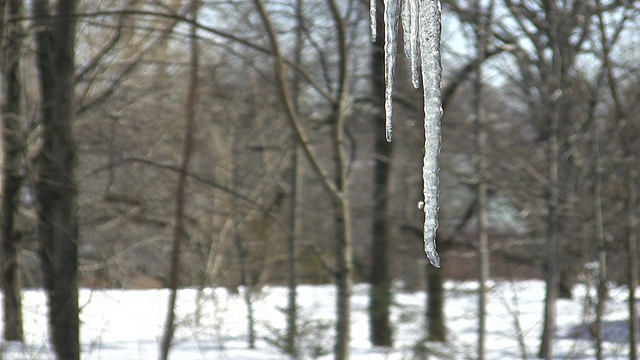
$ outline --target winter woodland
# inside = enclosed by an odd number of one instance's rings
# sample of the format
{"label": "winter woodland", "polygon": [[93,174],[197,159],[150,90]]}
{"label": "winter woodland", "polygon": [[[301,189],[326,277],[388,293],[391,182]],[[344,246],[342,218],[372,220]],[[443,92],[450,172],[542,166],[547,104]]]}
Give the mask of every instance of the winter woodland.
{"label": "winter woodland", "polygon": [[2,328],[1,357],[12,359],[202,359],[371,359],[638,358],[638,271],[640,115],[640,2],[599,0],[526,1],[520,0],[289,0],[56,0],[0,0],[0,94],[2,130],[1,252]]}

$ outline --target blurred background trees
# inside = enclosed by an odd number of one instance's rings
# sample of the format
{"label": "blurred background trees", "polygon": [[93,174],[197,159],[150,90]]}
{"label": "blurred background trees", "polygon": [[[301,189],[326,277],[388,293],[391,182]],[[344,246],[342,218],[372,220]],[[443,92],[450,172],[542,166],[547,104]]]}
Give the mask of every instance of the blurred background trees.
{"label": "blurred background trees", "polygon": [[[223,286],[243,293],[249,304],[264,284],[289,285],[294,295],[296,283],[313,284],[335,282],[344,290],[342,302],[347,307],[351,282],[371,282],[372,343],[388,347],[393,342],[388,310],[393,304],[390,292],[422,290],[428,277],[428,339],[446,341],[442,279],[478,279],[478,235],[484,228],[490,255],[489,273],[493,279],[546,278],[548,290],[545,333],[539,355],[551,357],[555,298],[570,296],[574,283],[615,282],[637,288],[638,178],[637,169],[640,139],[639,3],[632,1],[496,1],[492,12],[489,1],[443,1],[444,118],[440,176],[441,198],[438,238],[443,266],[438,272],[428,268],[421,250],[421,213],[416,207],[421,195],[422,108],[420,92],[411,87],[407,61],[397,57],[394,145],[385,144],[381,119],[381,44],[369,42],[367,1],[272,2],[201,1],[196,23],[190,18],[187,1],[104,0],[79,2],[76,12],[73,136],[78,154],[75,174],[78,208],[78,281],[80,286],[137,288],[168,287],[176,176],[186,175],[182,257],[178,286]],[[33,8],[1,0],[3,163],[3,286],[6,303],[20,286],[42,286],[41,249],[36,237],[37,154],[45,150],[44,94],[39,94],[35,53],[42,28]],[[181,166],[184,108],[189,88],[189,25],[196,26],[198,58],[196,115],[192,158],[187,173]],[[485,144],[478,151],[474,122],[481,112]],[[597,267],[606,254],[606,279],[597,279]],[[587,305],[584,315],[589,322],[596,319],[595,306]],[[5,314],[20,314],[19,305],[5,304]],[[295,326],[290,325],[289,350],[294,353]],[[638,317],[634,297],[630,296],[631,319]],[[5,329],[12,329],[17,320],[5,318]],[[486,202],[476,188],[481,183],[486,191]],[[19,327],[7,336],[19,339]],[[630,321],[631,332],[637,332],[637,322]],[[486,205],[486,228],[481,214]]]}

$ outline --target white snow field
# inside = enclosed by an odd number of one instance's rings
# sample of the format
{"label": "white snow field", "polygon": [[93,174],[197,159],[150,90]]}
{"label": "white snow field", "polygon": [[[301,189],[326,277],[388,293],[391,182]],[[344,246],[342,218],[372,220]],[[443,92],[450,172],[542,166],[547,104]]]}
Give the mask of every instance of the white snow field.
{"label": "white snow field", "polygon": [[[282,309],[286,303],[287,289],[280,287],[268,287],[255,297],[256,328],[258,339],[255,350],[247,349],[246,313],[241,295],[228,293],[225,289],[206,289],[200,305],[202,309],[200,324],[196,322],[196,289],[183,289],[178,294],[177,329],[171,358],[180,360],[195,359],[287,359],[272,342],[286,325]],[[369,331],[367,313],[368,298],[366,284],[354,287],[352,323],[352,358],[357,360],[388,359],[476,359],[476,282],[446,282],[446,313],[450,340],[445,344],[423,343],[425,293],[396,293],[393,315],[395,348],[391,350],[372,348],[368,339]],[[159,339],[161,334],[168,292],[164,290],[98,290],[82,289],[80,293],[83,359],[156,359]],[[544,283],[540,281],[494,282],[489,297],[487,359],[510,359],[535,358],[541,329]],[[334,286],[303,286],[299,287],[300,326],[304,328],[300,341],[306,358],[314,358],[314,354],[322,354],[319,359],[332,359],[331,351],[333,342],[332,326],[335,295]],[[586,292],[584,286],[575,289],[575,300],[558,300],[558,329],[556,337],[556,358],[594,359],[594,345],[587,329],[592,319],[582,321]],[[39,290],[24,290],[23,296],[26,345],[2,343],[0,359],[54,359],[47,343],[46,306],[44,293]],[[607,359],[625,358],[628,350],[626,288],[612,288],[607,306],[605,325]]]}

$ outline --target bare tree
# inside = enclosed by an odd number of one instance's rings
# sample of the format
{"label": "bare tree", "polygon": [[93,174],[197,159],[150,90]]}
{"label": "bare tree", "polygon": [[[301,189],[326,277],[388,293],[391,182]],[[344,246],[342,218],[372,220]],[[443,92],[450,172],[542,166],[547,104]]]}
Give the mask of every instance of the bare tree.
{"label": "bare tree", "polygon": [[[568,182],[560,182],[567,177],[566,171],[560,174],[561,164],[563,171],[566,167],[561,156],[566,149],[567,143],[567,135],[576,106],[570,106],[569,98],[571,83],[571,69],[575,67],[576,54],[582,47],[587,37],[592,11],[584,2],[575,1],[561,4],[551,1],[545,1],[535,5],[521,1],[505,0],[505,7],[515,22],[515,27],[502,22],[496,26],[496,37],[506,44],[516,44],[516,40],[520,35],[531,44],[532,48],[513,47],[513,53],[518,63],[521,81],[526,82],[528,87],[523,90],[529,95],[528,104],[542,122],[537,121],[541,129],[539,140],[545,143],[546,155],[546,176],[544,193],[546,212],[545,276],[547,287],[544,315],[544,323],[539,354],[540,358],[553,358],[553,341],[555,330],[555,302],[558,295],[558,286],[560,278],[559,255],[560,220],[562,205],[566,202]],[[535,94],[531,93],[531,89],[537,89]]]}
{"label": "bare tree", "polygon": [[347,105],[350,82],[346,23],[340,12],[338,4],[332,0],[328,0],[327,4],[335,26],[338,61],[338,75],[329,117],[334,175],[330,176],[318,160],[318,154],[314,152],[301,126],[298,115],[293,104],[289,85],[287,81],[285,63],[277,36],[270,17],[265,8],[263,1],[255,0],[254,3],[259,12],[266,30],[274,59],[274,70],[278,92],[289,124],[293,130],[302,151],[311,165],[313,171],[329,194],[334,208],[334,218],[336,233],[336,269],[334,273],[337,288],[336,311],[336,337],[334,355],[336,359],[345,360],[349,358],[350,331],[350,301],[352,289],[353,254],[351,213],[348,186],[347,160],[345,126]]}
{"label": "bare tree", "polygon": [[[189,88],[186,103],[183,147],[180,170],[177,181],[175,193],[175,203],[171,258],[170,263],[168,288],[170,292],[164,330],[160,347],[160,360],[167,360],[171,346],[175,327],[175,308],[179,283],[181,246],[185,235],[184,224],[186,198],[185,200],[187,176],[193,151],[193,141],[196,119],[196,108],[198,93],[198,55],[196,27],[191,25],[190,36],[190,65]],[[199,5],[199,0],[190,0],[190,11],[193,21],[196,22]]]}
{"label": "bare tree", "polygon": [[[602,64],[602,71],[601,75],[608,85],[608,89],[612,100],[612,110],[616,125],[619,129],[619,139],[622,150],[624,179],[626,183],[625,218],[626,245],[628,264],[628,287],[629,295],[628,299],[629,325],[629,359],[634,360],[638,359],[638,312],[635,291],[638,286],[637,209],[636,171],[634,164],[634,138],[637,138],[637,129],[633,127],[632,108],[637,101],[638,92],[632,92],[628,95],[632,99],[625,99],[624,92],[615,73],[616,65],[611,56],[614,48],[621,38],[627,23],[633,16],[637,16],[638,10],[633,8],[633,3],[624,4],[626,12],[615,22],[607,24],[604,19],[608,5],[596,0],[596,8],[598,20],[598,33],[599,37],[596,41],[600,46],[600,60]],[[602,344],[603,338],[602,319],[604,303],[606,296],[606,273],[607,269],[605,241],[602,227],[601,172],[602,163],[599,145],[599,129],[595,120],[593,126],[593,149],[596,162],[595,166],[596,178],[595,190],[596,212],[596,220],[599,256],[598,301],[596,311],[596,349],[598,358],[602,357]]]}

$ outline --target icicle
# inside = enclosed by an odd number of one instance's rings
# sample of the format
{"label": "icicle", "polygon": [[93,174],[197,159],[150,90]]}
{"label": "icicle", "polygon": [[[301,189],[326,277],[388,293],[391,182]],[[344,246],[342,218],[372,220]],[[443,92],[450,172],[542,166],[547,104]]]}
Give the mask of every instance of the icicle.
{"label": "icicle", "polygon": [[386,140],[391,143],[392,137],[392,119],[393,105],[392,101],[395,64],[397,45],[397,28],[399,8],[399,0],[384,0],[385,44],[384,43],[385,58],[385,115],[386,121],[385,125],[386,135]]}
{"label": "icicle", "polygon": [[[438,157],[440,149],[440,120],[442,115],[441,100],[441,72],[440,53],[441,13],[439,0],[384,0],[385,42],[384,46],[385,58],[385,99],[386,137],[389,142],[392,137],[393,83],[397,45],[397,28],[400,6],[402,7],[402,24],[404,35],[404,50],[411,63],[412,83],[417,89],[420,85],[420,75],[422,76],[424,103],[425,152],[423,162],[424,200],[417,205],[425,214],[424,229],[424,240],[425,252],[431,264],[436,267],[440,267],[440,260],[436,248],[436,237],[438,204]],[[371,0],[370,7],[372,40],[375,40],[375,0]],[[403,1],[402,6],[398,1]]]}
{"label": "icicle", "polygon": [[415,88],[419,88],[420,84],[420,76],[418,68],[419,57],[418,34],[418,0],[403,0],[401,16],[404,36],[404,48],[405,54],[411,61],[411,73],[412,83]]}
{"label": "icicle", "polygon": [[433,266],[440,267],[440,260],[436,248],[437,213],[438,209],[437,201],[438,193],[438,157],[440,149],[440,122],[442,114],[441,101],[441,68],[440,51],[441,17],[439,0],[421,0],[420,5],[420,31],[419,35],[424,101],[424,110],[425,150],[423,162],[424,200],[423,210],[425,215],[424,228],[424,243],[426,255]]}
{"label": "icicle", "polygon": [[376,4],[377,0],[370,0],[370,30],[371,34],[370,34],[372,43],[373,42],[375,42],[377,37],[377,13]]}
{"label": "icicle", "polygon": [[404,51],[407,58],[411,59],[411,51],[409,38],[411,33],[411,18],[412,14],[411,9],[411,2],[407,0],[402,0],[401,13],[401,22],[403,30],[404,47]]}
{"label": "icicle", "polygon": [[412,75],[412,81],[413,87],[417,89],[420,85],[419,62],[419,46],[418,42],[419,36],[418,37],[419,21],[419,5],[418,0],[404,0],[410,4],[409,8],[410,12],[410,34],[409,38],[410,48],[411,71]]}

